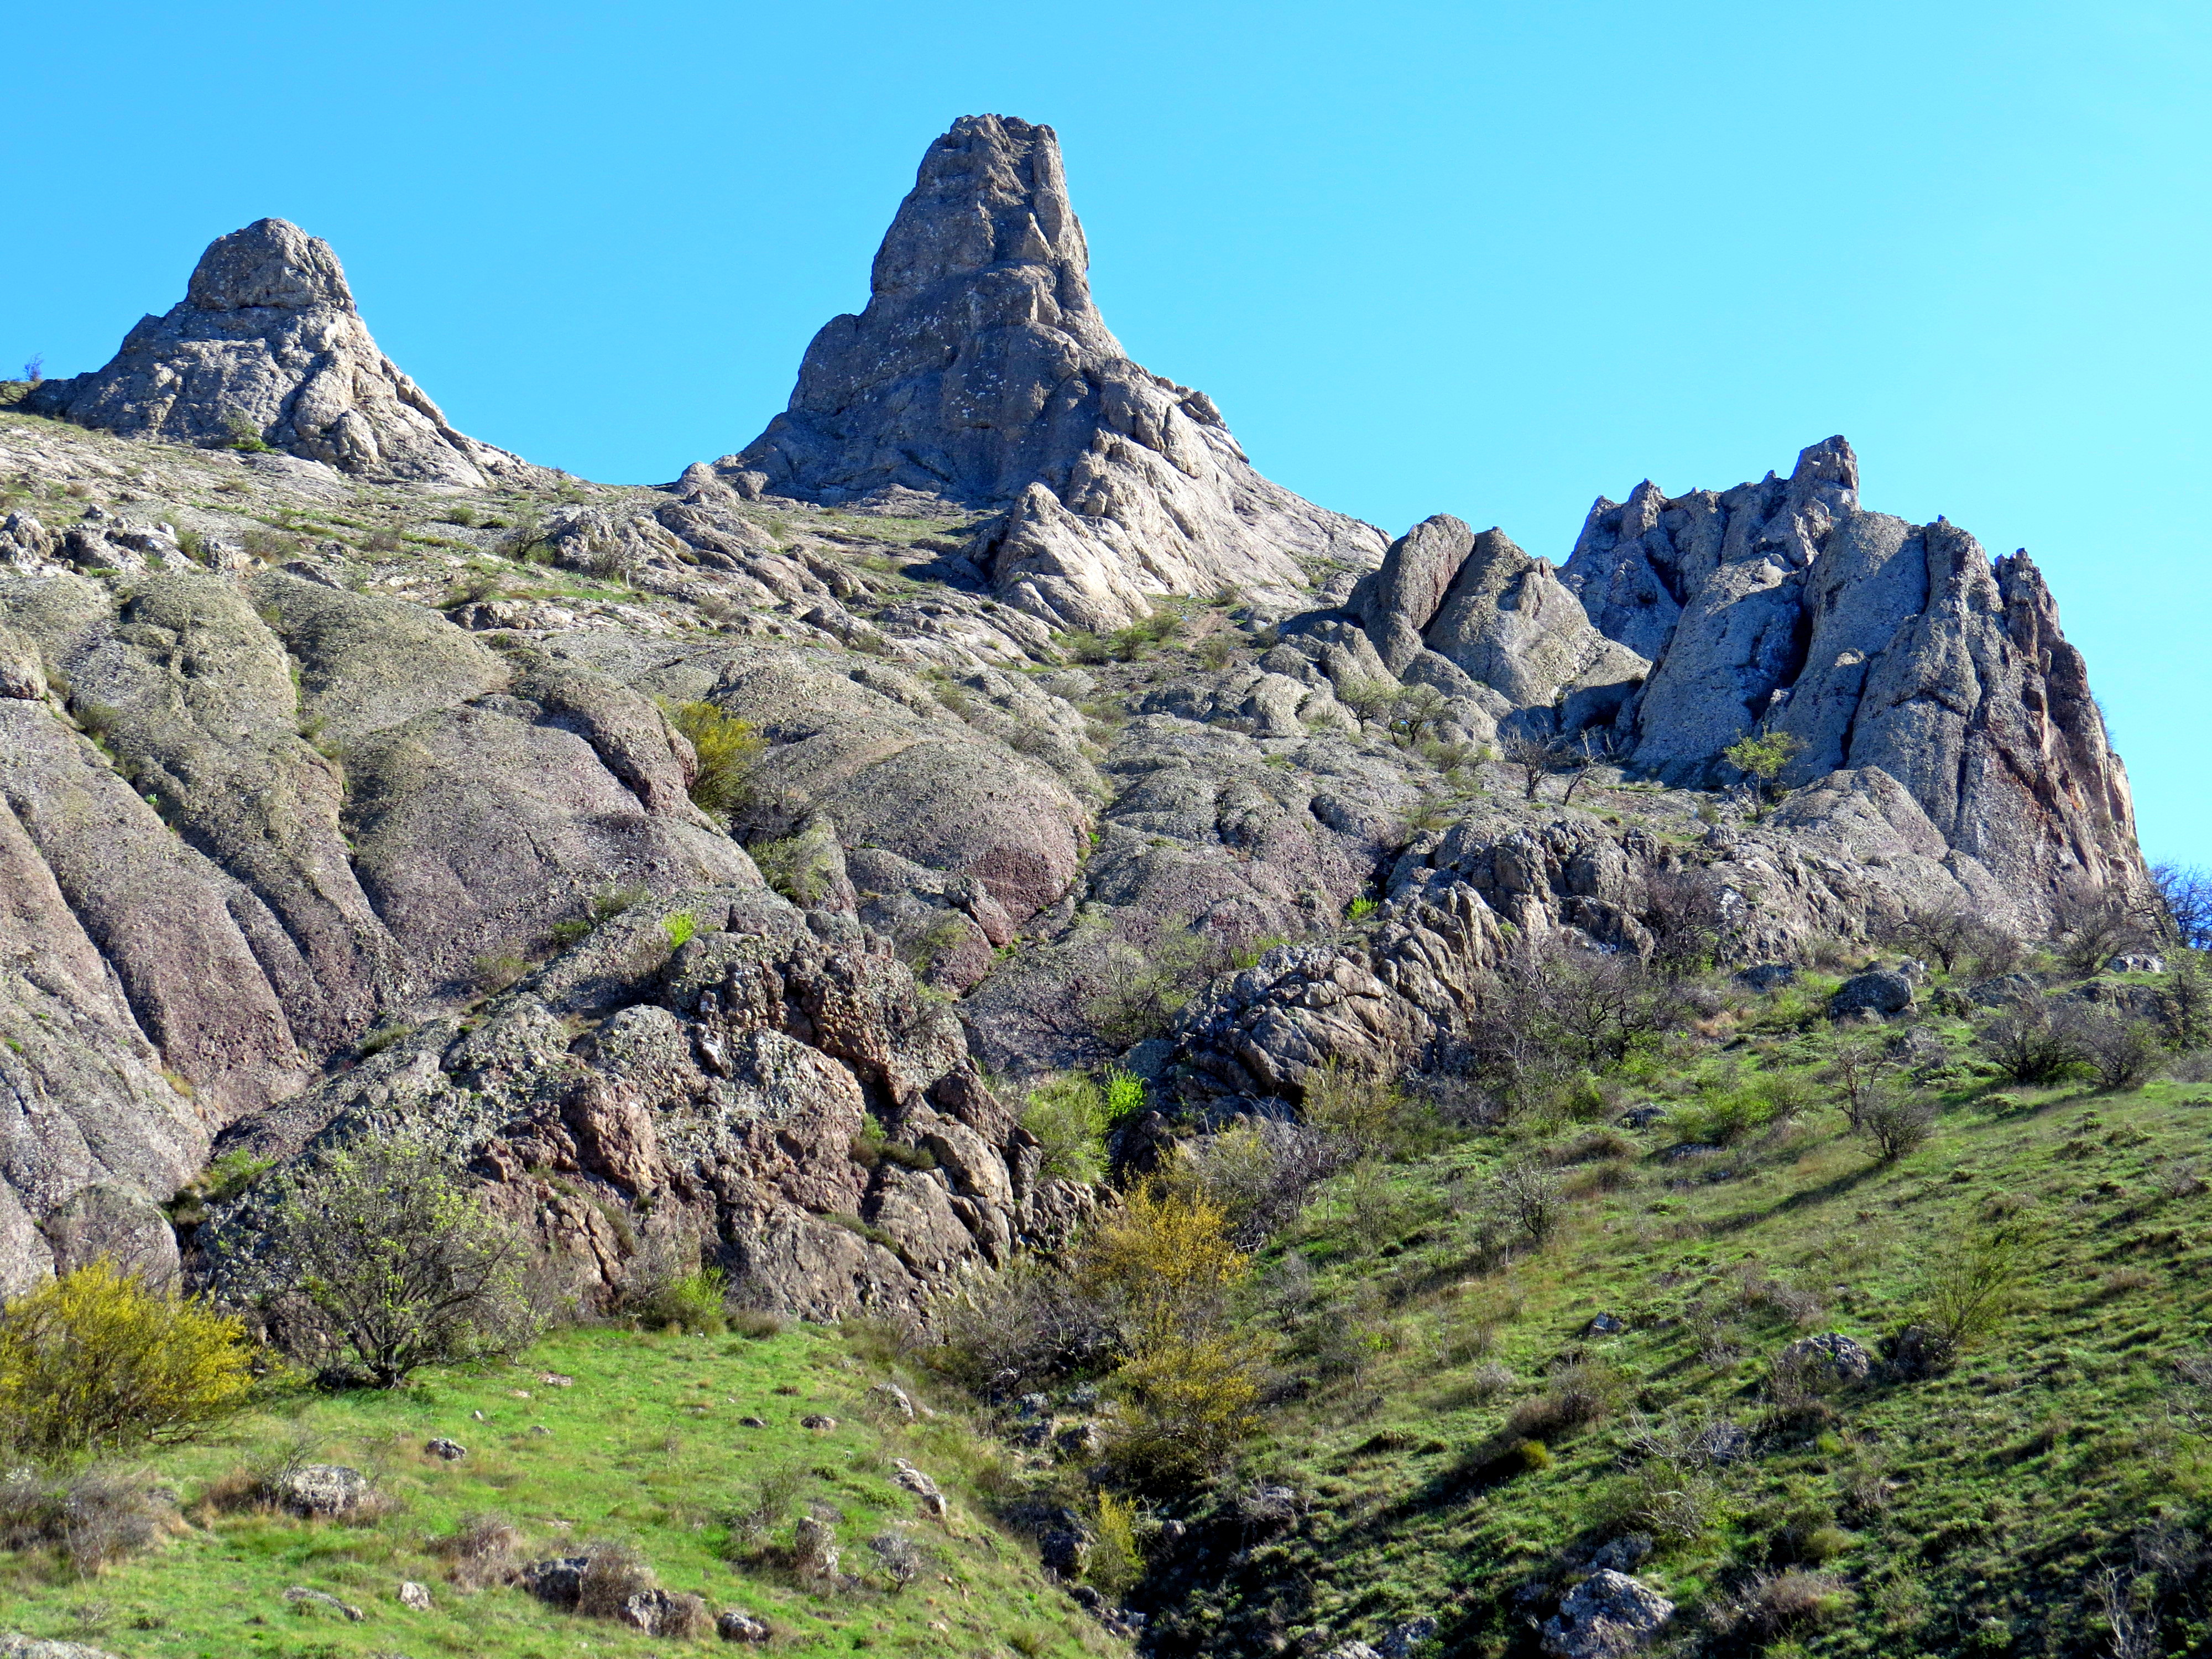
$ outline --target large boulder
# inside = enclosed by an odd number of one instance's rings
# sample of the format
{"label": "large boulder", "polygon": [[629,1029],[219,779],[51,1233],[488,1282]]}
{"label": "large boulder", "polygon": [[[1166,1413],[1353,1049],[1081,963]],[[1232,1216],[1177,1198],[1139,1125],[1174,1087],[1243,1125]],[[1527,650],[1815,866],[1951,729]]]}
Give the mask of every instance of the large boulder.
{"label": "large boulder", "polygon": [[204,446],[252,440],[349,472],[474,486],[539,473],[515,457],[456,432],[430,399],[377,348],[357,310],[338,260],[328,244],[282,219],[264,218],[210,245],[192,273],[185,298],[161,317],[146,316],[127,336],[116,357],[100,370],[42,384],[26,401],[26,408],[129,435]]}
{"label": "large boulder", "polygon": [[1675,1605],[1641,1580],[1613,1570],[1600,1568],[1574,1587],[1562,1601],[1559,1613],[1544,1624],[1541,1642],[1543,1650],[1561,1659],[1612,1659],[1646,1644],[1672,1617]]}
{"label": "large boulder", "polygon": [[1259,476],[1207,398],[1132,363],[1101,319],[1087,287],[1087,245],[1069,202],[1054,130],[1004,116],[964,117],[931,145],[875,260],[867,308],[832,319],[809,345],[788,409],[740,453],[715,466],[734,488],[757,476],[775,493],[836,503],[900,495],[1001,510],[979,551],[998,594],[1015,607],[1060,624],[1113,628],[1146,613],[1159,594],[1211,594],[1223,587],[1289,598],[1309,583],[1301,560],[1373,564],[1384,540],[1373,528],[1315,506]]}

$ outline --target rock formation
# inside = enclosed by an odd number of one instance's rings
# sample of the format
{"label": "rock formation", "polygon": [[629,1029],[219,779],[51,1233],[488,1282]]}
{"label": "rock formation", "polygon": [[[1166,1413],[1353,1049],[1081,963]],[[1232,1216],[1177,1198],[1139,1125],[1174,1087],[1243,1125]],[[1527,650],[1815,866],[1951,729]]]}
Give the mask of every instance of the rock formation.
{"label": "rock formation", "polygon": [[1443,514],[1426,520],[1390,547],[1379,570],[1356,588],[1350,603],[1389,669],[1408,682],[1473,699],[1496,715],[1534,709],[1573,732],[1613,717],[1651,666],[1644,658],[1600,633],[1547,562],[1527,556],[1497,528],[1477,535],[1459,520]]}
{"label": "rock formation", "polygon": [[[918,1308],[963,1274],[1065,1234],[1095,1195],[1050,1178],[998,1079],[1118,1062],[1200,1114],[1290,1111],[1331,1060],[1386,1073],[1458,1064],[1508,953],[1580,947],[1589,962],[1658,950],[1690,911],[1722,959],[1781,963],[1934,907],[2035,936],[2063,887],[2141,883],[2124,779],[2048,592],[2024,554],[1991,564],[1963,532],[1866,513],[1841,439],[1808,449],[1790,479],[1596,506],[1564,569],[1441,515],[1391,544],[1258,478],[1206,402],[1130,365],[1096,314],[1049,130],[978,117],[934,144],[878,259],[872,304],[817,339],[791,407],[750,449],[657,490],[605,490],[546,475],[452,433],[369,344],[328,248],[272,220],[216,244],[177,311],[142,325],[110,369],[38,393],[78,426],[0,410],[0,475],[32,486],[0,522],[0,1293],[104,1252],[205,1283],[222,1255],[173,1234],[162,1210],[219,1151],[288,1162],[357,1134],[431,1133],[603,1303],[619,1293],[634,1247],[700,1251],[755,1301],[815,1315]],[[1586,738],[1613,756],[1569,806],[1498,766],[1486,746],[1516,736]],[[1227,584],[1248,601],[1188,606],[1181,641],[1119,652],[1053,630],[1121,624],[1166,592],[1211,599]],[[1749,802],[1723,751],[1758,732],[1797,739],[1779,802]],[[699,786],[701,706],[758,744],[720,795]],[[202,1231],[251,1248],[252,1194],[210,1206]],[[291,455],[222,447],[238,411]],[[198,446],[137,446],[85,422]]]}
{"label": "rock formation", "polygon": [[1753,732],[1785,732],[1802,746],[1780,781],[1802,786],[1839,769],[1879,769],[1904,786],[1949,846],[2023,891],[2048,893],[2071,881],[2134,887],[2143,880],[2126,779],[2087,686],[2086,666],[2059,630],[2056,605],[2025,551],[1994,564],[1969,534],[1942,520],[1924,527],[1859,508],[1856,458],[1840,435],[1805,450],[1790,477],[1668,499],[1646,482],[1623,504],[1599,500],[1562,574],[1602,632],[1655,660],[1644,690],[1620,714],[1617,734],[1638,768],[1673,781],[1703,785],[1727,777],[1722,750]]}
{"label": "rock formation", "polygon": [[1001,512],[979,550],[994,590],[1011,605],[1058,623],[1105,629],[1143,615],[1159,594],[1292,594],[1308,586],[1312,561],[1371,566],[1384,539],[1370,527],[1310,504],[1258,475],[1208,398],[1132,363],[1100,317],[1087,287],[1088,248],[1070,204],[1053,129],[988,114],[963,118],[932,145],[874,262],[870,301],[861,314],[836,317],[809,346],[788,410],[720,470],[752,488],[830,503],[915,495]]}
{"label": "rock formation", "polygon": [[114,359],[100,370],[42,384],[26,403],[31,410],[127,435],[198,445],[228,444],[245,439],[353,473],[476,486],[492,477],[516,478],[537,472],[516,457],[455,432],[434,404],[375,347],[331,246],[281,219],[264,218],[210,244],[192,273],[185,298],[162,317],[147,316],[129,333]]}

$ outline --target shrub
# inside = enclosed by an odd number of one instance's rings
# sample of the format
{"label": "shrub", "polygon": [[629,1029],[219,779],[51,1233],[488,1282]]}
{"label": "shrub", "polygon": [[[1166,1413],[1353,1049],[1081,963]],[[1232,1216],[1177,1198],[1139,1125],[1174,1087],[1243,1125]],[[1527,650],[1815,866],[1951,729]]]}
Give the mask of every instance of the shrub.
{"label": "shrub", "polygon": [[1183,1158],[1174,1174],[1187,1176],[1201,1193],[1224,1210],[1231,1242],[1242,1249],[1256,1249],[1299,1212],[1313,1187],[1341,1170],[1351,1154],[1343,1142],[1304,1126],[1279,1121],[1236,1127],[1184,1146]]}
{"label": "shrub", "polygon": [[2075,977],[2087,977],[2102,972],[2111,957],[2146,943],[2147,929],[2124,893],[2078,883],[2061,893],[2053,904],[2053,946],[2063,967]]}
{"label": "shrub", "polygon": [[1532,1243],[1540,1247],[1553,1237],[1565,1218],[1565,1201],[1558,1176],[1531,1160],[1509,1164],[1497,1171],[1489,1186],[1492,1206],[1517,1226]]}
{"label": "shrub", "polygon": [[1761,736],[1747,736],[1723,750],[1722,758],[1753,779],[1763,794],[1771,794],[1776,778],[1804,748],[1802,740],[1787,732],[1772,732]]}
{"label": "shrub", "polygon": [[228,435],[224,447],[244,453],[271,453],[271,447],[264,440],[263,433],[249,416],[240,410],[232,410],[224,415],[224,427]]}
{"label": "shrub", "polygon": [[2102,1091],[2117,1091],[2138,1086],[2156,1073],[2166,1058],[2156,1026],[2109,1008],[2082,1008],[2065,1020],[2066,1027]]}
{"label": "shrub", "polygon": [[1975,1037],[1976,1046],[2006,1082],[2030,1085],[2055,1082],[2070,1074],[2084,1058],[2076,1032],[2055,1015],[2047,1000],[2036,994],[2020,997],[1984,1024]]}
{"label": "shrub", "polygon": [[403,1134],[331,1149],[290,1176],[270,1215],[266,1251],[248,1275],[265,1294],[290,1306],[313,1331],[351,1353],[380,1386],[395,1386],[422,1364],[509,1348],[533,1335],[532,1312],[520,1284],[524,1250],[515,1233],[459,1181],[441,1152],[416,1135]]}
{"label": "shrub", "polygon": [[2014,1224],[1945,1242],[1926,1279],[1922,1322],[1946,1356],[1972,1346],[1997,1329],[2018,1302],[2033,1273],[2033,1239],[2027,1227]]}
{"label": "shrub", "polygon": [[1333,1056],[1305,1076],[1302,1114],[1307,1122],[1323,1133],[1340,1137],[1364,1155],[1380,1151],[1388,1140],[1404,1102],[1401,1094],[1385,1079],[1346,1066]]}
{"label": "shrub", "polygon": [[1047,1080],[1030,1091],[1021,1117],[1022,1126],[1037,1140],[1043,1153],[1039,1172],[1045,1176],[1088,1182],[1098,1182],[1103,1172],[1103,1137],[1114,1117],[1108,1092],[1089,1078],[1072,1073]]}
{"label": "shrub", "polygon": [[726,1516],[732,1544],[757,1547],[794,1516],[807,1481],[804,1472],[795,1467],[785,1466],[768,1469],[754,1479],[744,1504]]}
{"label": "shrub", "polygon": [[79,1577],[90,1577],[151,1547],[165,1534],[179,1528],[179,1518],[161,1490],[143,1474],[96,1468],[63,1477],[48,1477],[20,1468],[0,1477],[0,1549],[20,1552],[40,1547],[58,1547]]}
{"label": "shrub", "polygon": [[1873,1094],[1859,1110],[1853,1127],[1872,1144],[1880,1164],[1893,1164],[1920,1147],[1932,1136],[1939,1108],[1931,1099],[1884,1089]]}
{"label": "shrub", "polygon": [[926,1553],[904,1529],[896,1527],[886,1528],[868,1540],[868,1546],[895,1592],[902,1590],[915,1578],[921,1576],[927,1565]]}
{"label": "shrub", "polygon": [[730,714],[709,701],[684,702],[667,712],[671,726],[691,744],[697,764],[688,790],[691,799],[704,813],[725,822],[750,799],[747,777],[768,744],[750,722]]}
{"label": "shrub", "polygon": [[1193,1324],[1216,1316],[1229,1289],[1245,1276],[1249,1261],[1228,1238],[1228,1217],[1223,1207],[1199,1192],[1175,1190],[1154,1179],[1128,1193],[1121,1209],[1104,1220],[1086,1244],[1079,1267],[1080,1279],[1097,1302],[1118,1321],[1131,1351],[1178,1336]]}
{"label": "shrub", "polygon": [[583,1615],[611,1619],[620,1616],[629,1598],[658,1589],[657,1577],[636,1546],[626,1540],[599,1540],[587,1543],[577,1553],[588,1559],[581,1577],[577,1609]]}
{"label": "shrub", "polygon": [[1826,1623],[1844,1613],[1851,1604],[1852,1593],[1847,1583],[1835,1573],[1791,1568],[1778,1572],[1757,1571],[1717,1613],[1716,1621],[1727,1629],[1743,1625],[1762,1638],[1772,1638],[1790,1630]]}
{"label": "shrub", "polygon": [[931,1355],[933,1363],[980,1393],[994,1395],[1020,1393],[1100,1357],[1113,1337],[1106,1313],[1066,1269],[1048,1260],[1024,1255],[995,1275],[968,1284],[959,1299],[941,1309],[942,1346]]}
{"label": "shrub", "polygon": [[1144,1564],[1139,1537],[1139,1514],[1134,1500],[1100,1489],[1094,1524],[1095,1545],[1085,1565],[1085,1577],[1089,1583],[1107,1594],[1117,1596],[1126,1594],[1142,1577]]}
{"label": "shrub", "polygon": [[252,1391],[252,1354],[240,1320],[220,1316],[198,1299],[171,1300],[104,1259],[66,1273],[10,1302],[0,1316],[0,1431],[15,1446],[40,1456],[192,1438],[243,1408]]}
{"label": "shrub", "polygon": [[1123,1413],[1110,1443],[1112,1451],[1137,1480],[1182,1486],[1218,1470],[1258,1426],[1259,1386],[1253,1352],[1247,1343],[1225,1331],[1193,1335],[1170,1332],[1147,1336],[1115,1372],[1111,1385],[1123,1402]]}

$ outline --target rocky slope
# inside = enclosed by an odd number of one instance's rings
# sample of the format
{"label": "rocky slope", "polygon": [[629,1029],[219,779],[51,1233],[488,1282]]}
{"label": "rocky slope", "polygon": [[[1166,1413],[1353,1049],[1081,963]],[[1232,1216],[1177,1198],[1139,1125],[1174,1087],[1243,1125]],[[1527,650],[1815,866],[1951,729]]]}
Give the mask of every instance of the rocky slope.
{"label": "rocky slope", "polygon": [[[1650,950],[1691,895],[1728,955],[1773,957],[1950,903],[2033,933],[2068,884],[2140,883],[2124,780],[2044,586],[2023,556],[1991,564],[1963,532],[1863,513],[1842,440],[1808,449],[1790,480],[1599,507],[1563,568],[1440,516],[1392,545],[1259,479],[1206,402],[1129,365],[1097,317],[1050,130],[984,116],[939,140],[884,246],[867,312],[832,322],[810,351],[791,410],[750,447],[658,489],[603,489],[525,465],[453,433],[369,345],[328,248],[271,220],[216,244],[181,307],[136,330],[117,363],[0,410],[0,840],[8,958],[0,987],[0,1285],[116,1244],[175,1259],[158,1208],[219,1148],[268,1158],[404,1123],[432,1127],[601,1295],[642,1242],[702,1248],[757,1300],[817,1315],[917,1305],[951,1277],[1065,1234],[1097,1195],[1042,1173],[1014,1103],[1041,1071],[1125,1059],[1167,1103],[1281,1112],[1326,1059],[1390,1069],[1449,1065],[1474,991],[1516,942]],[[669,712],[705,702],[766,739],[733,817],[695,805],[699,759]],[[1771,811],[1721,758],[1746,733],[1783,731],[1804,744]],[[1589,739],[1565,779],[1505,765],[1505,744]]]}

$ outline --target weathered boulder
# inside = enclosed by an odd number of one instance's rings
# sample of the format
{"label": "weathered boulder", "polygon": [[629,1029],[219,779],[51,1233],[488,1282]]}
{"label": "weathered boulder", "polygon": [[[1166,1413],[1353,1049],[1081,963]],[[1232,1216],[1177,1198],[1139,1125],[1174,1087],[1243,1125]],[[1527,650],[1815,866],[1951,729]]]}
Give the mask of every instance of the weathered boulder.
{"label": "weathered boulder", "polygon": [[1543,1625],[1542,1650],[1559,1659],[1610,1659],[1645,1644],[1673,1615],[1674,1604],[1636,1577],[1601,1567],[1575,1586],[1561,1601],[1559,1613]]}
{"label": "weathered boulder", "polygon": [[[286,1106],[236,1126],[222,1145],[283,1162],[367,1134],[419,1132],[486,1180],[486,1201],[529,1227],[569,1264],[580,1293],[601,1298],[624,1279],[628,1231],[703,1252],[753,1304],[827,1319],[865,1309],[911,1313],[952,1275],[1064,1237],[1093,1202],[1088,1188],[1039,1176],[1036,1144],[982,1081],[952,1009],[921,997],[908,969],[868,943],[849,917],[801,910],[759,886],[703,890],[635,905],[483,1006],[471,1029],[450,1018],[429,1022]],[[216,1284],[250,1283],[261,1201],[251,1191],[207,1223],[202,1257]],[[929,1158],[860,1163],[852,1153],[872,1115],[881,1132]]]}
{"label": "weathered boulder", "polygon": [[768,1622],[738,1609],[726,1609],[716,1619],[716,1635],[724,1641],[756,1643],[764,1643],[769,1640],[773,1632]]}
{"label": "weathered boulder", "polygon": [[1053,129],[990,114],[963,118],[932,145],[875,260],[866,311],[833,319],[809,346],[789,407],[754,442],[714,469],[727,481],[755,474],[775,494],[844,502],[901,490],[1003,512],[976,552],[999,595],[1016,608],[1064,625],[1113,628],[1146,613],[1158,594],[1210,594],[1224,587],[1286,598],[1308,586],[1302,558],[1372,564],[1384,539],[1370,527],[1304,501],[1255,471],[1209,399],[1131,363],[1098,314],[1087,286],[1087,246],[1068,198]]}
{"label": "weathered boulder", "polygon": [[1872,1358],[1863,1346],[1846,1335],[1831,1332],[1802,1338],[1788,1345],[1776,1358],[1777,1370],[1820,1385],[1841,1386],[1865,1381],[1872,1370]]}
{"label": "weathered boulder", "polygon": [[16,1633],[0,1632],[0,1659],[118,1659],[112,1653],[83,1644],[59,1640],[36,1638]]}
{"label": "weathered boulder", "polygon": [[1842,985],[1830,999],[1829,1012],[1832,1018],[1846,1019],[1870,1016],[1887,1018],[1908,1011],[1914,1003],[1914,989],[1910,977],[1892,970],[1879,969],[1854,975]]}
{"label": "weathered boulder", "polygon": [[163,316],[142,319],[104,369],[41,384],[26,401],[26,408],[125,434],[204,445],[252,441],[350,472],[483,487],[489,479],[526,477],[540,473],[520,459],[454,432],[435,404],[377,349],[362,319],[331,246],[281,219],[264,218],[210,245],[192,273],[185,298]]}
{"label": "weathered boulder", "polygon": [[310,1516],[341,1516],[353,1512],[371,1495],[371,1482],[361,1471],[346,1466],[309,1464],[292,1469],[283,1475],[275,1492],[281,1504],[296,1514]]}

